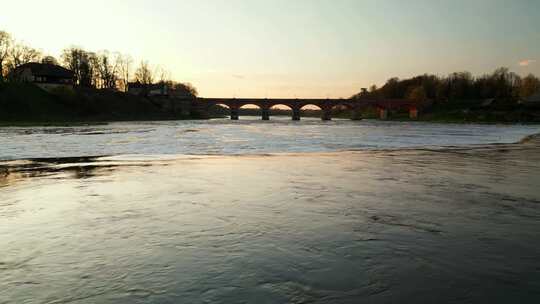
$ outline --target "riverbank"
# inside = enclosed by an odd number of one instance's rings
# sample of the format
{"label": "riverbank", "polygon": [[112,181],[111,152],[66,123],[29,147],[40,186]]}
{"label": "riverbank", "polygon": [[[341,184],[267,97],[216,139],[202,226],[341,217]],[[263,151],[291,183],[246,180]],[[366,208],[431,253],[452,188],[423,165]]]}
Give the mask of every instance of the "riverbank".
{"label": "riverbank", "polygon": [[58,90],[48,93],[32,84],[24,83],[1,83],[0,88],[0,125],[6,126],[15,125],[64,125],[98,123],[117,121],[164,120],[194,119],[202,116],[199,110],[188,101],[169,98],[151,98],[132,95],[121,92],[83,88],[76,88],[72,90]]}
{"label": "riverbank", "polygon": [[[420,110],[418,118],[411,119],[408,112],[404,111],[396,111],[389,113],[388,120],[393,121],[419,121],[435,123],[463,123],[494,124],[540,124],[540,107],[531,105],[519,104],[514,101],[492,101],[488,104],[483,100],[456,100],[452,101],[436,102],[425,106]],[[363,117],[374,119],[378,118],[378,114],[374,111],[367,111],[363,113]],[[346,112],[341,115],[347,117]]]}

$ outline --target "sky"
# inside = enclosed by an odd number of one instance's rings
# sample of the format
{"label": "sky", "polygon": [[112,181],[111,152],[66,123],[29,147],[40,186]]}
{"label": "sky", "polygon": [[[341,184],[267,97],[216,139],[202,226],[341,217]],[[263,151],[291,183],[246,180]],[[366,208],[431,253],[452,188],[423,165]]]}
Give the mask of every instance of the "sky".
{"label": "sky", "polygon": [[373,84],[380,86],[391,77],[405,78],[424,73],[431,73],[443,76],[456,71],[468,71],[480,76],[503,66],[521,75],[532,73],[540,75],[540,0],[266,0],[28,0],[24,1],[3,1],[0,5],[0,29],[11,33],[13,37],[58,58],[63,48],[79,46],[91,51],[108,50],[132,55],[136,64],[143,60],[168,70],[174,80],[193,83],[202,97],[334,98],[348,97]]}

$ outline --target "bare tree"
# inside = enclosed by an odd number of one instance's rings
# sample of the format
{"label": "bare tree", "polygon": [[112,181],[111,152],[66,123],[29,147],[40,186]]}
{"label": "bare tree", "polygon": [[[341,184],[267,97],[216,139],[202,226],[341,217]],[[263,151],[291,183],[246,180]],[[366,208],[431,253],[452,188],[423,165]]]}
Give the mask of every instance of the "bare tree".
{"label": "bare tree", "polygon": [[100,88],[107,89],[115,89],[118,76],[118,71],[119,69],[117,60],[112,59],[108,51],[102,51],[96,55],[93,59],[95,60],[94,63],[96,73],[97,73],[95,81],[96,86]]}
{"label": "bare tree", "polygon": [[118,86],[125,92],[127,92],[129,88],[129,81],[131,74],[131,66],[133,62],[131,56],[118,53],[116,57],[116,61],[118,65],[119,73],[119,78],[118,80],[119,84]]}
{"label": "bare tree", "polygon": [[171,73],[167,70],[164,68],[160,66],[157,66],[155,69],[154,75],[157,75],[159,78],[159,83],[170,83],[171,81]]}
{"label": "bare tree", "polygon": [[62,62],[64,66],[74,72],[74,83],[77,85],[87,87],[92,87],[95,83],[96,76],[95,67],[96,61],[94,53],[88,52],[78,47],[71,47],[71,48],[63,50],[61,57]]}
{"label": "bare tree", "polygon": [[4,64],[8,58],[9,52],[12,42],[10,34],[4,31],[0,31],[0,80],[1,82],[4,78]]}
{"label": "bare tree", "polygon": [[32,62],[40,61],[41,56],[41,52],[33,48],[21,43],[18,43],[13,45],[9,52],[9,66],[11,70],[16,68],[21,65]]}
{"label": "bare tree", "polygon": [[147,86],[152,84],[154,80],[154,76],[152,71],[147,61],[141,61],[140,65],[135,72],[135,79],[142,84]]}
{"label": "bare tree", "polygon": [[81,79],[81,63],[84,51],[77,47],[70,47],[72,48],[62,50],[61,60],[64,67],[70,70],[74,73],[74,77],[73,82],[78,85],[80,85]]}

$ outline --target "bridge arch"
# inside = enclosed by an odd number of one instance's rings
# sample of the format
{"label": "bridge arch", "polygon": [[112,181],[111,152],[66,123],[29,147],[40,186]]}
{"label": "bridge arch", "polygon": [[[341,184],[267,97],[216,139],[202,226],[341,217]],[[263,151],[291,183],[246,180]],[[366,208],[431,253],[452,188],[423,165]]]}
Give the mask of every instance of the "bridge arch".
{"label": "bridge arch", "polygon": [[268,110],[267,110],[265,105],[262,105],[258,103],[252,102],[247,102],[240,105],[239,109],[242,114],[250,116],[262,116],[263,121],[264,120],[268,120],[269,119],[268,114]]}
{"label": "bridge arch", "polygon": [[319,117],[322,119],[326,118],[325,117],[325,108],[326,108],[323,104],[317,103],[311,103],[307,102],[309,103],[303,103],[300,107],[300,115],[306,117]]}
{"label": "bridge arch", "polygon": [[[270,115],[277,116],[284,116],[285,114],[284,112],[290,112],[286,114],[287,115],[291,115],[289,113],[291,112],[295,113],[294,112],[295,107],[292,105],[287,103],[283,103],[277,102],[269,105],[267,109],[267,115],[265,119],[265,112],[263,109],[263,120],[269,120]],[[277,112],[281,110],[281,113]],[[275,114],[278,113],[280,114]]]}
{"label": "bridge arch", "polygon": [[251,109],[255,108],[260,109],[263,107],[261,105],[254,103],[244,103],[238,106],[240,107],[238,108],[243,109]]}
{"label": "bridge arch", "polygon": [[302,110],[311,110],[308,108],[313,107],[318,109],[316,110],[323,110],[323,106],[319,105],[321,104],[309,103],[304,103],[306,104],[302,104],[300,108]]}
{"label": "bridge arch", "polygon": [[223,108],[230,109],[230,106],[226,103],[219,103],[219,102],[212,105],[213,106],[218,106]]}
{"label": "bridge arch", "polygon": [[277,104],[272,104],[270,108],[271,109],[275,109],[281,106],[281,107],[285,107],[289,109],[290,110],[294,109],[293,108],[293,106],[283,103],[275,103]]}

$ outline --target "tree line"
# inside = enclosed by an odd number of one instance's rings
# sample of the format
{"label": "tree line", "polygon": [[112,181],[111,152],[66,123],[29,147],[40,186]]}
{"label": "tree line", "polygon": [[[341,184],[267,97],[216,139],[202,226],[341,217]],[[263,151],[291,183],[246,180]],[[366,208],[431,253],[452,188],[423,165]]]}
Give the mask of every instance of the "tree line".
{"label": "tree line", "polygon": [[26,63],[37,62],[60,65],[74,72],[73,84],[82,87],[123,91],[128,92],[130,82],[136,82],[143,86],[150,86],[154,84],[163,84],[174,90],[180,95],[186,97],[196,97],[198,93],[195,87],[188,83],[175,82],[171,78],[170,72],[160,66],[152,66],[146,61],[141,61],[135,69],[131,55],[104,50],[97,52],[88,51],[79,47],[70,47],[63,50],[59,59],[44,54],[40,51],[22,42],[17,41],[8,33],[0,30],[0,81],[15,81],[9,77],[13,70]]}
{"label": "tree line", "polygon": [[469,72],[456,72],[444,77],[440,77],[435,75],[426,74],[406,79],[391,78],[380,88],[374,85],[367,89],[363,89],[352,97],[356,99],[365,98],[374,98],[407,99],[418,101],[430,100],[437,101],[468,100],[481,100],[494,98],[500,100],[511,101],[515,101],[521,98],[526,98],[540,91],[540,82],[539,78],[532,74],[522,77],[513,72],[510,72],[508,68],[498,68],[493,73],[475,77]]}

